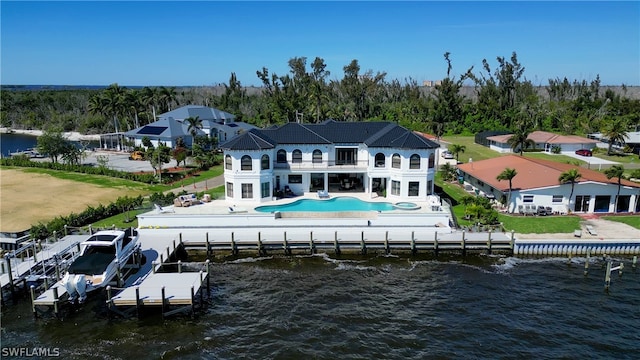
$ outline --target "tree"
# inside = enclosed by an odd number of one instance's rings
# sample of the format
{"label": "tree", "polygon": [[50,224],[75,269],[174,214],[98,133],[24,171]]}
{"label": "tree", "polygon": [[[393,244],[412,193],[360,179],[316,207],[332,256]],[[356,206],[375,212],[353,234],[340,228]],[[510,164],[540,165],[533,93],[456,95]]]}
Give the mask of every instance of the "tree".
{"label": "tree", "polygon": [[441,176],[443,181],[451,181],[456,179],[456,167],[447,162],[440,167]]}
{"label": "tree", "polygon": [[64,154],[68,147],[68,142],[63,136],[61,132],[57,131],[44,131],[42,135],[37,138],[37,150],[42,154],[48,155],[52,162],[57,163],[60,155]]}
{"label": "tree", "polygon": [[187,131],[191,134],[192,138],[192,144],[195,144],[195,140],[199,129],[202,129],[203,123],[202,124],[202,119],[200,119],[198,115],[194,117],[189,117],[184,120],[185,123],[189,125]]}
{"label": "tree", "polygon": [[82,159],[86,157],[85,152],[80,149],[70,142],[67,141],[65,146],[61,155],[63,160],[66,164],[75,165],[79,165]]}
{"label": "tree", "polygon": [[578,170],[574,168],[564,172],[560,175],[558,180],[561,184],[570,183],[571,183],[571,190],[569,198],[569,207],[570,209],[575,184],[581,177],[581,175]]}
{"label": "tree", "polygon": [[612,147],[615,142],[621,145],[625,145],[625,139],[629,138],[627,131],[627,121],[623,118],[617,117],[611,121],[607,122],[602,131],[603,137],[607,138],[608,142],[608,148],[607,155],[612,155]]}
{"label": "tree", "polygon": [[605,170],[604,172],[607,178],[608,179],[615,178],[613,177],[617,178],[617,186],[618,184],[617,192],[615,200],[615,210],[617,213],[618,209],[618,203],[621,186],[621,181],[624,177],[624,173],[625,169],[622,165],[613,165],[613,166]]}
{"label": "tree", "polygon": [[188,152],[186,148],[182,147],[175,147],[171,152],[171,154],[172,158],[176,160],[177,165],[178,167],[181,162],[184,162],[184,166],[186,166],[186,162],[187,154]]}
{"label": "tree", "polygon": [[507,180],[508,180],[509,184],[509,193],[507,201],[507,208],[510,211],[512,188],[512,182],[513,178],[517,175],[517,171],[514,169],[509,168],[505,168],[496,178],[498,181]]}
{"label": "tree", "polygon": [[472,68],[468,69],[466,74],[461,76],[457,79],[451,77],[452,64],[449,57],[451,53],[447,52],[443,55],[447,63],[447,76],[438,84],[436,84],[434,93],[433,110],[431,114],[432,124],[432,128],[438,140],[444,133],[445,125],[459,121],[463,116],[463,97],[460,92],[460,90],[467,76],[472,70]]}
{"label": "tree", "polygon": [[161,143],[160,142],[157,148],[151,147],[147,149],[146,156],[150,163],[154,171],[154,174],[158,175],[161,182],[162,164],[166,164],[170,162],[170,148]]}
{"label": "tree", "polygon": [[451,144],[448,148],[454,155],[455,153],[456,161],[459,161],[459,153],[463,153],[466,151],[466,147],[465,145],[455,144]]}
{"label": "tree", "polygon": [[513,151],[519,150],[520,155],[523,156],[524,149],[535,146],[535,142],[527,137],[529,136],[529,130],[519,128],[514,133],[507,141],[507,143]]}

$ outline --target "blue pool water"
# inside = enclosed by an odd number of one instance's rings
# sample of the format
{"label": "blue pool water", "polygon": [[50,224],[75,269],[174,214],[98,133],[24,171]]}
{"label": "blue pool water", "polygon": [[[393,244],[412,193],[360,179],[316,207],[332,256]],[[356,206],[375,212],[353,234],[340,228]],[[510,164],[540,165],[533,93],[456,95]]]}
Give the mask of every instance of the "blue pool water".
{"label": "blue pool water", "polygon": [[367,202],[351,197],[338,197],[328,200],[302,199],[288,204],[278,205],[270,205],[257,207],[255,210],[259,212],[273,212],[277,211],[284,212],[328,212],[351,211],[387,211],[394,210],[394,206],[390,203],[384,202]]}

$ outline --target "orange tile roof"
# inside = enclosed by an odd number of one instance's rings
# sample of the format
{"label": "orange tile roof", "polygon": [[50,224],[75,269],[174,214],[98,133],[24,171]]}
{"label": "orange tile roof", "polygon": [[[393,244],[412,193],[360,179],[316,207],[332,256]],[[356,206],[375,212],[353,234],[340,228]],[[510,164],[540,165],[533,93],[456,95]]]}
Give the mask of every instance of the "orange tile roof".
{"label": "orange tile roof", "polygon": [[433,140],[431,141],[437,140],[437,137],[434,135],[417,131],[413,131],[414,133],[423,137],[429,140]]}
{"label": "orange tile roof", "polygon": [[[583,137],[572,135],[560,135],[548,132],[542,131],[534,131],[529,134],[528,139],[530,139],[537,143],[562,144],[594,144],[599,142],[596,140],[590,139]],[[500,143],[506,143],[514,134],[507,134],[505,135],[499,135],[495,136],[487,137],[488,140],[494,141]]]}
{"label": "orange tile roof", "polygon": [[[515,155],[506,155],[501,157],[458,165],[458,168],[485,183],[501,191],[508,191],[509,187],[508,181],[499,181],[495,178],[506,168],[511,168],[516,170],[517,174],[512,181],[514,190],[523,190],[560,185],[558,179],[563,172],[576,168],[582,176],[578,182],[581,183],[590,181],[604,183],[617,184],[617,178],[607,179],[604,173],[593,170],[578,167],[574,165],[547,160],[537,159]],[[622,180],[622,185],[640,188],[639,184],[626,180]]]}

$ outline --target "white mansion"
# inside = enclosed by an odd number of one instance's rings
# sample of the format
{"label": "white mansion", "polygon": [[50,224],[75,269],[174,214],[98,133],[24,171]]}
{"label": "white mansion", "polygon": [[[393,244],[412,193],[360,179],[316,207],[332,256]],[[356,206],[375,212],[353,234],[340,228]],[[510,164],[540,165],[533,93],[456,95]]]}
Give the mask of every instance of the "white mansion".
{"label": "white mansion", "polygon": [[392,201],[412,200],[425,202],[433,192],[435,170],[435,154],[438,144],[394,123],[386,122],[339,122],[328,120],[319,124],[288,123],[281,126],[264,129],[252,129],[239,135],[220,146],[224,152],[224,175],[227,200],[236,201],[267,202],[277,197],[308,192],[350,193],[383,194]]}

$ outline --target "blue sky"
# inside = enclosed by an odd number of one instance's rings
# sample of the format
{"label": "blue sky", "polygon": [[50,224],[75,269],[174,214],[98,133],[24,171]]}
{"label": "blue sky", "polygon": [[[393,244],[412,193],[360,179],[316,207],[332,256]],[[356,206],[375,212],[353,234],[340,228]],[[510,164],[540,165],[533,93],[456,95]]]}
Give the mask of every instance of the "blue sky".
{"label": "blue sky", "polygon": [[477,73],[486,58],[494,69],[498,55],[509,58],[514,50],[525,67],[525,77],[538,85],[546,85],[549,78],[563,78],[592,81],[599,73],[603,85],[640,85],[640,3],[636,1],[618,2],[438,2],[423,1],[403,2],[243,2],[199,1],[195,2],[143,1],[101,2],[15,2],[2,0],[0,4],[1,28],[0,83],[5,84],[106,85],[116,82],[124,86],[190,85],[207,86],[228,82],[231,72],[235,72],[243,85],[261,85],[255,73],[265,67],[272,73],[283,75],[288,72],[288,59],[306,56],[309,67],[315,57],[324,58],[331,79],[341,79],[344,74],[342,69],[354,59],[358,60],[362,71],[387,72],[387,79],[437,80],[446,76],[445,52],[450,52],[455,74],[463,73],[472,65]]}

